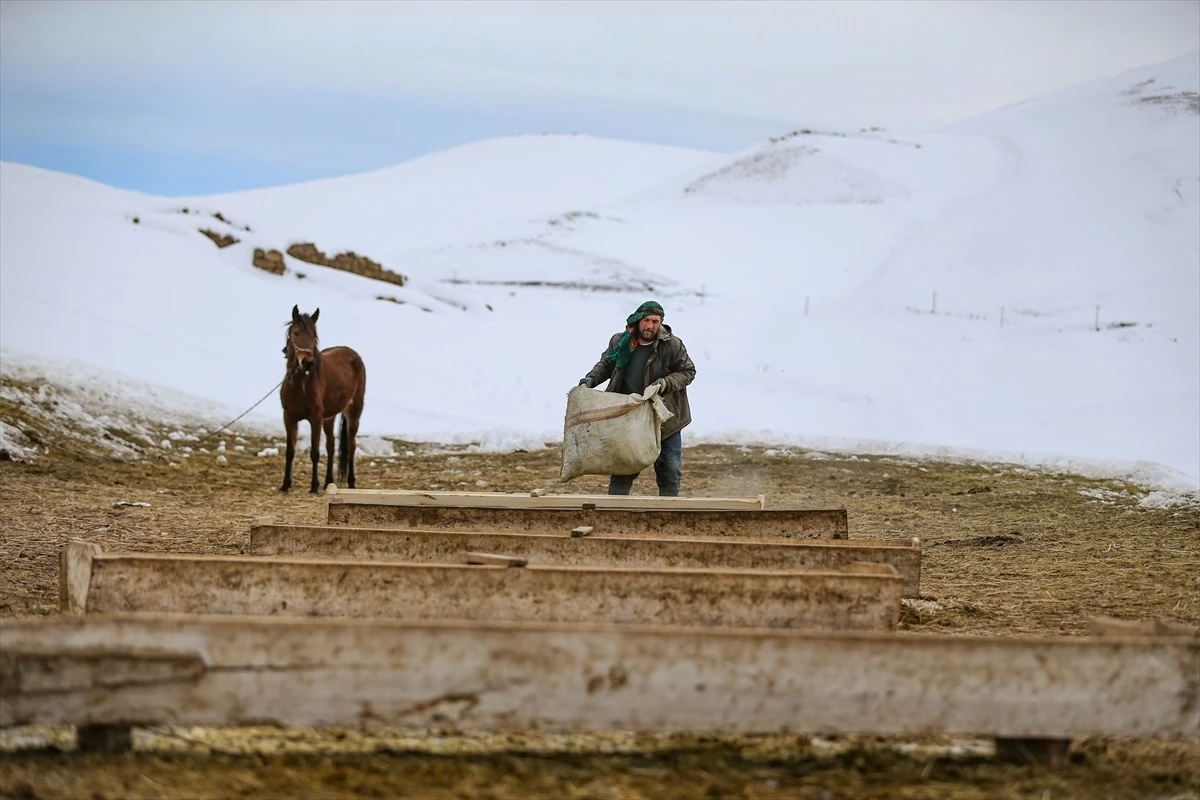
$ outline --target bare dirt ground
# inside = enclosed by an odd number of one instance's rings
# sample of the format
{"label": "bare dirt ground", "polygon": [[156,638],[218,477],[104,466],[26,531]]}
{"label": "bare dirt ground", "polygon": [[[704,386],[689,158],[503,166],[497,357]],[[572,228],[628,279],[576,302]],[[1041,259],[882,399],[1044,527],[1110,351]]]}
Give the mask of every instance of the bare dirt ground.
{"label": "bare dirt ground", "polygon": [[[1055,770],[996,763],[988,740],[701,736],[569,735],[428,731],[139,729],[133,754],[87,757],[70,751],[70,731],[55,729],[0,731],[0,798],[183,798],[231,797],[742,798],[1193,798],[1200,797],[1200,743],[1095,739],[1074,743],[1068,766]],[[768,507],[846,507],[852,539],[920,538],[924,546],[921,600],[905,600],[901,628],[943,634],[1086,636],[1090,616],[1200,623],[1200,507],[1139,505],[1147,490],[1127,484],[992,465],[968,465],[878,456],[843,456],[746,446],[700,446],[684,449],[684,493],[700,496],[765,495]],[[227,449],[227,464],[217,465],[213,442],[199,441],[187,457],[149,453],[142,460],[114,459],[81,440],[57,437],[26,410],[0,401],[0,419],[33,434],[50,450],[29,461],[0,460],[0,618],[57,614],[57,555],[69,538],[80,537],[110,550],[237,554],[247,546],[251,519],[268,515],[282,522],[321,522],[325,503],[301,490],[281,496],[282,458],[254,455],[279,440],[243,434],[242,450]],[[603,492],[605,480],[591,477],[560,486],[558,449],[502,454],[478,454],[470,449],[396,442],[397,458],[359,456],[359,488]],[[635,484],[635,493],[654,492],[649,473]],[[308,462],[299,463],[298,484],[306,486]]]}

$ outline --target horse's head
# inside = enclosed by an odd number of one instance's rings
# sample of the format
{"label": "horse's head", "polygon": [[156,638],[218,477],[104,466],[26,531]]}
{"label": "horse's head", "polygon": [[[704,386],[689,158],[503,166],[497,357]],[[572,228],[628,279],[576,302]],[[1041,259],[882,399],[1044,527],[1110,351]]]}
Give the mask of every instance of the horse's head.
{"label": "horse's head", "polygon": [[295,305],[292,310],[292,320],[289,326],[285,348],[290,367],[307,374],[311,373],[316,366],[319,349],[319,341],[315,324],[319,315],[319,307],[310,315],[301,313]]}

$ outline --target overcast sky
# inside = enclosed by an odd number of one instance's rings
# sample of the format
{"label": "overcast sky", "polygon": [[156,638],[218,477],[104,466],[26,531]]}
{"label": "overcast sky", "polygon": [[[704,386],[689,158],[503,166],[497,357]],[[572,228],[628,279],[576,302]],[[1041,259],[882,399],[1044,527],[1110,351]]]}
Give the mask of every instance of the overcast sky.
{"label": "overcast sky", "polygon": [[983,0],[784,2],[593,1],[473,2],[300,1],[0,0],[0,158],[75,173],[120,186],[169,195],[229,191],[373,169],[467,142],[515,133],[571,132],[732,152],[796,127],[931,130],[992,109],[1200,49],[1200,0]]}

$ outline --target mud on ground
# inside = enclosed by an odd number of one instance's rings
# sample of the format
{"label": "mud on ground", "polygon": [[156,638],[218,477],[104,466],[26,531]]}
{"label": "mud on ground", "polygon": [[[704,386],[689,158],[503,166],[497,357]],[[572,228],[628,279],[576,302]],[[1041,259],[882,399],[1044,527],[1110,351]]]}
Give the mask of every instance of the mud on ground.
{"label": "mud on ground", "polygon": [[[1074,744],[1070,765],[1055,771],[993,763],[987,740],[763,737],[501,734],[455,732],[172,729],[138,732],[135,753],[112,758],[69,753],[69,730],[36,730],[0,732],[0,797],[341,797],[364,796],[538,798],[582,797],[1025,798],[1200,798],[1200,744],[1092,739]],[[766,447],[706,445],[684,450],[684,493],[702,496],[765,495],[768,507],[846,507],[852,539],[921,539],[924,549],[921,599],[904,601],[901,629],[949,634],[1086,636],[1088,618],[1099,615],[1200,625],[1200,507],[1155,507],[1142,487],[997,465],[959,464],[881,456],[845,456]],[[110,550],[238,554],[246,549],[251,519],[268,515],[282,522],[321,522],[325,501],[307,494],[308,461],[298,462],[297,489],[281,496],[282,456],[256,456],[278,438],[224,433],[226,464],[216,463],[215,441],[196,441],[188,457],[145,450],[138,461],[42,429],[28,413],[0,403],[0,419],[35,434],[49,450],[32,461],[0,461],[0,618],[57,614],[57,556],[69,538],[83,538]],[[591,477],[559,485],[557,449],[502,454],[395,441],[396,457],[358,457],[358,488],[604,492],[605,480]],[[654,493],[649,472],[634,485],[635,494]]]}

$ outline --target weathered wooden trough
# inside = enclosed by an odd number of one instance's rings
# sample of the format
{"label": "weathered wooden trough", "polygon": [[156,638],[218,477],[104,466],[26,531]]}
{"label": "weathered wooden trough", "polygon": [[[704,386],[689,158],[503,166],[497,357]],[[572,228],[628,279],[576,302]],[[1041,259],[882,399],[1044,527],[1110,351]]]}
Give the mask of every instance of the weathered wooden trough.
{"label": "weathered wooden trough", "polygon": [[902,597],[919,597],[921,548],[918,540],[878,542],[835,540],[774,541],[684,537],[614,537],[591,534],[576,539],[568,535],[421,530],[280,524],[260,519],[251,526],[249,554],[254,556],[384,560],[450,563],[460,562],[465,552],[488,552],[518,557],[532,564],[604,567],[758,569],[777,570],[842,571],[855,562],[892,565],[903,580]]}
{"label": "weathered wooden trough", "polygon": [[[327,520],[332,524],[371,527],[387,526],[400,528],[561,534],[581,526],[589,526],[598,534],[619,536],[678,535],[848,539],[848,523],[845,509],[814,510],[796,509],[726,510],[698,508],[645,508],[632,504],[609,508],[586,503],[576,508],[521,508],[517,507],[391,504],[379,502],[357,503],[350,494],[339,492],[328,495]],[[649,498],[636,497],[640,502]]]}
{"label": "weathered wooden trough", "polygon": [[95,545],[76,540],[62,554],[60,603],[62,610],[78,613],[152,612],[207,614],[542,621],[888,631],[898,626],[903,579],[887,564],[853,564],[844,572],[614,568],[530,565],[522,568],[380,561],[104,553]]}
{"label": "weathered wooden trough", "polygon": [[1086,736],[1184,738],[1200,737],[1200,641],[1193,637],[1124,637],[1058,640],[888,634],[499,622],[290,619],[141,614],[105,616],[72,616],[0,621],[0,726],[70,724],[91,732],[126,732],[129,725],[373,725],[422,728],[451,724],[463,729],[605,730],[898,735],[960,734],[1059,742]]}
{"label": "weathered wooden trough", "polygon": [[755,511],[764,509],[764,498],[761,494],[753,498],[701,497],[688,496],[676,497],[593,494],[551,494],[539,491],[523,493],[344,489],[331,484],[325,495],[329,502],[369,505],[512,508],[572,509],[581,510],[586,507],[599,510],[617,509],[664,510],[726,510]]}

